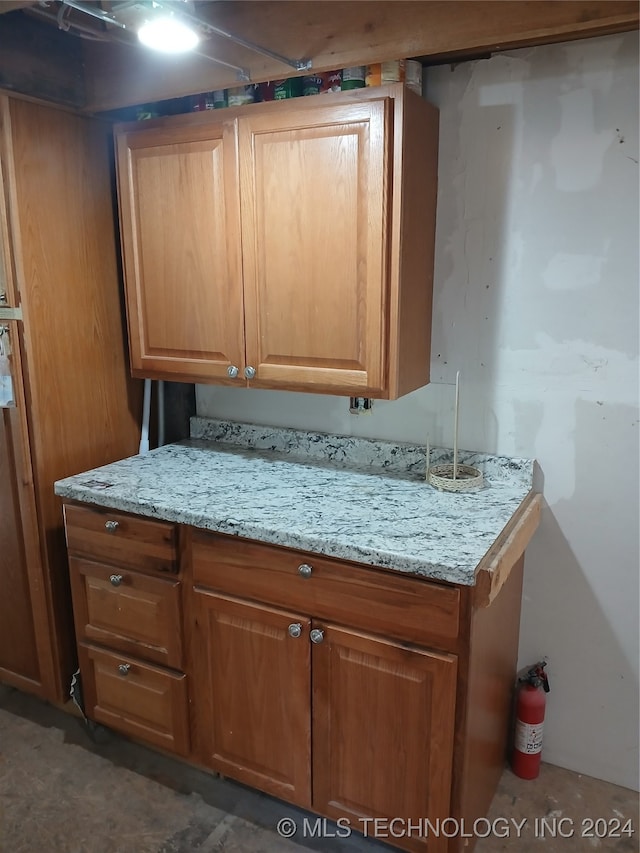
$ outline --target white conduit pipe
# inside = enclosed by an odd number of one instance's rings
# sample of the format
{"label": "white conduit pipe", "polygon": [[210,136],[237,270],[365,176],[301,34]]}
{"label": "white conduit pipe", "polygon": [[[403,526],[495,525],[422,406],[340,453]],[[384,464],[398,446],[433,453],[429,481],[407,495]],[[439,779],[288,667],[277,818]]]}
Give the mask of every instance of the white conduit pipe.
{"label": "white conduit pipe", "polygon": [[142,422],[139,450],[139,455],[146,455],[149,451],[149,426],[150,416],[151,394],[151,379],[144,379],[143,411]]}
{"label": "white conduit pipe", "polygon": [[165,397],[165,388],[163,379],[157,382],[157,389],[158,397],[157,401],[158,413],[158,447],[165,445],[165,407],[164,403]]}

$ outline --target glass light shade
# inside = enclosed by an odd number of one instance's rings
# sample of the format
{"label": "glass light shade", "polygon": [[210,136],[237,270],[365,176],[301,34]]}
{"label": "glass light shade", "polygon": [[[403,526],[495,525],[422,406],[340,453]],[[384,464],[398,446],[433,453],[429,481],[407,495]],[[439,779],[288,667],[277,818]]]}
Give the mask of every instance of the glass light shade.
{"label": "glass light shade", "polygon": [[162,16],[154,19],[143,24],[138,31],[138,37],[141,43],[150,48],[167,53],[181,53],[189,51],[195,48],[199,41],[199,36],[194,30],[179,20],[171,16]]}

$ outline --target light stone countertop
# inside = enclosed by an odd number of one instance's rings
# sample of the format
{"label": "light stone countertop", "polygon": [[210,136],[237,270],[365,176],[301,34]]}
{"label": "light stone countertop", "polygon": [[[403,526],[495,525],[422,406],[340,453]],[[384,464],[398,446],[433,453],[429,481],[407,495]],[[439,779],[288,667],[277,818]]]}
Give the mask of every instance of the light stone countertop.
{"label": "light stone countertop", "polygon": [[[442,493],[425,483],[425,448],[419,446],[193,418],[189,440],[159,448],[144,456],[135,456],[56,482],[54,491],[61,497],[155,518],[464,585],[473,585],[477,566],[532,489],[533,461],[460,452],[460,461],[482,469],[486,482],[480,491],[465,493]],[[451,460],[451,451],[433,450],[432,463]]]}

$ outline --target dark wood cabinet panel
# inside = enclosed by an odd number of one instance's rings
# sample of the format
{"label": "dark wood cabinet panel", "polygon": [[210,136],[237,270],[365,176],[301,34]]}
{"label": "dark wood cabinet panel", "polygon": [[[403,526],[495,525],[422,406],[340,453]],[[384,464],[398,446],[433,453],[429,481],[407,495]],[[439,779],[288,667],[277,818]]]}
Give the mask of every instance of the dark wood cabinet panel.
{"label": "dark wood cabinet panel", "polygon": [[139,570],[172,572],[177,570],[176,553],[176,530],[175,525],[150,519],[146,519],[119,512],[98,507],[88,507],[66,504],[65,511],[67,547],[70,554],[82,556]]}
{"label": "dark wood cabinet panel", "polygon": [[31,594],[24,538],[28,532],[23,524],[18,492],[19,477],[14,453],[13,432],[16,425],[16,413],[10,409],[0,409],[0,560],[2,565],[1,576],[0,611],[0,677],[12,681],[11,677],[27,680],[37,686],[40,679],[40,669],[34,624],[34,611]]}
{"label": "dark wood cabinet panel", "polygon": [[183,668],[180,586],[178,581],[159,578],[74,557],[69,558],[77,639],[91,641],[179,669]]}
{"label": "dark wood cabinet panel", "polygon": [[194,529],[191,548],[194,582],[217,591],[310,613],[315,616],[383,635],[455,650],[460,628],[460,590],[452,586],[430,582],[393,572],[353,565],[339,560]]}
{"label": "dark wood cabinet panel", "polygon": [[189,731],[186,675],[141,662],[137,659],[81,643],[78,649],[83,681],[83,689],[87,715],[92,719],[122,732],[181,755],[187,755],[189,751]]}
{"label": "dark wood cabinet panel", "polygon": [[[416,825],[427,815],[434,820],[449,816],[455,712],[457,659],[452,656],[411,648],[333,625],[323,625],[324,641],[313,647],[313,774],[314,808],[334,818],[347,817],[357,827],[359,818],[372,817],[412,819]],[[429,840],[428,852],[446,850],[446,838]],[[424,849],[424,843],[414,838],[416,849]]]}
{"label": "dark wood cabinet panel", "polygon": [[194,661],[194,706],[200,758],[208,766],[222,773],[304,807],[311,807],[310,659],[309,620],[296,614],[198,590],[194,595],[197,657]]}

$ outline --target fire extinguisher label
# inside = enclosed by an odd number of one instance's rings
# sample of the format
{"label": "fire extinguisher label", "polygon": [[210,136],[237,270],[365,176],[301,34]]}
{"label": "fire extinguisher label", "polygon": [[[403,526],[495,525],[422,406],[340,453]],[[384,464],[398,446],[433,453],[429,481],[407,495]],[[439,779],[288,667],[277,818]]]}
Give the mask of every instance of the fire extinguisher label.
{"label": "fire extinguisher label", "polygon": [[533,724],[525,723],[518,719],[516,724],[515,739],[515,749],[524,754],[530,755],[540,753],[542,748],[544,722]]}

